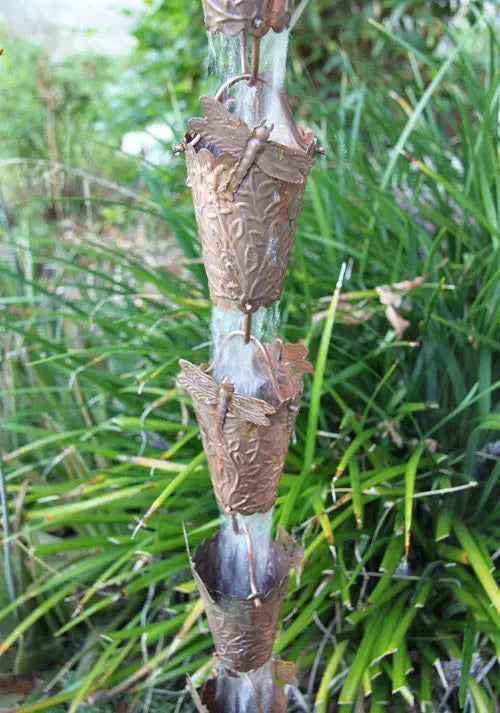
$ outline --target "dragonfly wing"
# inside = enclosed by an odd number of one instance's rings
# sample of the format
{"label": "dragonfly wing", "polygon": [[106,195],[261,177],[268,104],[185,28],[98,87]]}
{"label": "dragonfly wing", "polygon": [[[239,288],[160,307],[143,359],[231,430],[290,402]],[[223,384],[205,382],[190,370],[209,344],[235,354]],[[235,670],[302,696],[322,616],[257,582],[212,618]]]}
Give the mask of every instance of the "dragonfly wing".
{"label": "dragonfly wing", "polygon": [[268,143],[262,154],[258,157],[257,162],[262,171],[274,178],[293,183],[300,183],[304,182],[313,163],[312,157],[307,154],[279,144]]}
{"label": "dragonfly wing", "polygon": [[213,379],[206,374],[200,367],[194,365],[188,361],[182,359],[178,362],[182,370],[177,377],[177,384],[189,393],[192,397],[205,403],[214,405],[218,403],[217,387]]}
{"label": "dragonfly wing", "polygon": [[247,126],[240,120],[232,115],[222,103],[209,97],[202,97],[200,101],[206,115],[205,118],[193,118],[188,121],[189,128],[208,142],[212,144],[223,153],[240,153],[245,148],[249,133]]}
{"label": "dragonfly wing", "polygon": [[270,423],[266,416],[275,412],[275,408],[270,405],[266,402],[262,400],[237,394],[233,394],[231,405],[229,409],[235,416],[255,424],[267,427]]}
{"label": "dragonfly wing", "polygon": [[236,127],[249,136],[249,130],[245,123],[240,119],[229,111],[225,105],[212,97],[204,96],[200,98],[200,103],[208,119]]}

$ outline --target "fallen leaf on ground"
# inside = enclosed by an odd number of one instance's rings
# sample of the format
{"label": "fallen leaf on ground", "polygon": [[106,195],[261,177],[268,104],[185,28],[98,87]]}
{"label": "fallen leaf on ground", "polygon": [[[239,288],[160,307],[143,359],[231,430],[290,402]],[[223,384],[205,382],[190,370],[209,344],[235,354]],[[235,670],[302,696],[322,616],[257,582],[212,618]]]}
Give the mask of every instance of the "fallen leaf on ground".
{"label": "fallen leaf on ground", "polygon": [[0,695],[19,694],[28,694],[33,688],[33,682],[30,677],[16,675],[11,673],[8,673],[0,677]]}

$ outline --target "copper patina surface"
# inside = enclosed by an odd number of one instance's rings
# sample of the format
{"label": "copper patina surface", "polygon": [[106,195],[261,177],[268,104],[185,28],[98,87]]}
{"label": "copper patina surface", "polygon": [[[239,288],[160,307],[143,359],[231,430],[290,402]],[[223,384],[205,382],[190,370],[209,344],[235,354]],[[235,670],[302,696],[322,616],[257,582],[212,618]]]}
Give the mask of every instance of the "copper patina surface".
{"label": "copper patina surface", "polygon": [[196,548],[193,558],[190,559],[192,572],[204,602],[211,632],[213,636],[218,660],[233,671],[246,672],[260,667],[270,658],[278,624],[281,607],[287,586],[290,569],[299,563],[303,553],[291,537],[281,528],[277,542],[272,542],[272,565],[264,591],[250,594],[246,597],[228,595],[221,591],[218,580],[218,544],[219,534],[205,540]]}
{"label": "copper patina surface", "polygon": [[203,5],[206,25],[209,32],[213,33],[219,31],[229,36],[233,36],[243,31],[243,30],[254,36],[260,37],[267,33],[271,27],[275,32],[280,32],[289,24],[291,13],[291,0],[203,0]]}
{"label": "copper patina surface", "polygon": [[262,122],[251,130],[242,120],[230,113],[222,101],[202,96],[201,103],[205,113],[205,118],[194,118],[189,121],[190,130],[182,147],[186,152],[188,183],[192,190],[195,213],[211,298],[214,303],[229,309],[237,307],[248,313],[262,306],[269,307],[280,298],[306,182],[318,146],[313,134],[303,134],[294,126],[298,144],[290,131],[290,146],[270,140],[271,125]]}
{"label": "copper patina surface", "polygon": [[[211,374],[212,366],[194,365],[184,359],[180,361],[181,371],[177,379],[179,385],[191,395],[203,442],[216,499],[226,513],[248,515],[267,512],[274,504],[290,438],[298,411],[302,392],[302,371],[311,371],[312,367],[305,359],[308,350],[302,345],[283,344],[279,338],[272,343],[263,346],[268,359],[265,365],[270,371],[271,379],[263,388],[262,398],[243,396],[233,391],[229,382],[218,384]],[[258,349],[256,357],[264,359]]]}

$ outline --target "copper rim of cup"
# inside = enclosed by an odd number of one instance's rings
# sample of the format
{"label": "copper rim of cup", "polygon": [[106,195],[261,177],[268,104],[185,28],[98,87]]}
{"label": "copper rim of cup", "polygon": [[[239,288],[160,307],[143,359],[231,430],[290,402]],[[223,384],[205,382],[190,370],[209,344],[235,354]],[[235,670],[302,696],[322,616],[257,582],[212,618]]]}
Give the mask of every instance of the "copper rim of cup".
{"label": "copper rim of cup", "polygon": [[198,546],[190,560],[191,569],[204,603],[207,616],[219,661],[233,671],[244,672],[259,668],[271,657],[274,640],[279,620],[280,611],[287,585],[291,567],[299,567],[303,552],[293,538],[281,527],[276,541],[271,540],[271,549],[273,562],[264,591],[249,591],[248,597],[231,595],[221,591],[218,562],[219,554],[218,547],[220,534],[206,539]]}
{"label": "copper rim of cup", "polygon": [[271,29],[278,33],[283,31],[289,24],[291,16],[291,5],[290,0],[240,0],[229,0],[225,2],[214,0],[203,0],[203,4],[206,26],[210,33],[220,32],[232,37],[244,31],[255,37],[262,37]]}

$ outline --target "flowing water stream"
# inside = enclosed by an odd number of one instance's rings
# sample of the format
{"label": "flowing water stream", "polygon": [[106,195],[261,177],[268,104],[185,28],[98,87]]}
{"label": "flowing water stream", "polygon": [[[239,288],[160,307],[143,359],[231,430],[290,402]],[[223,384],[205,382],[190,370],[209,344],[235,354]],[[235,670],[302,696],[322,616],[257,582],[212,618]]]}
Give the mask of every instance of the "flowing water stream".
{"label": "flowing water stream", "polygon": [[[221,589],[225,594],[245,597],[251,592],[250,569],[248,542],[249,536],[255,555],[254,563],[255,569],[255,580],[258,591],[263,592],[268,588],[268,582],[271,574],[270,567],[272,560],[270,556],[271,541],[270,534],[272,523],[272,509],[266,513],[247,516],[235,515],[236,524],[231,516],[221,515],[221,528],[219,538],[219,584]],[[238,534],[234,531],[237,524]]]}
{"label": "flowing water stream", "polygon": [[[228,379],[232,384],[236,393],[266,399],[270,385],[269,374],[256,359],[258,348],[255,343],[245,344],[242,329],[243,316],[240,310],[227,310],[221,307],[214,306],[212,310],[211,329],[211,336],[213,367],[213,375],[218,383]],[[258,341],[268,341],[276,334],[279,321],[279,307],[277,303],[270,309],[261,308],[254,313],[252,323],[252,334]]]}
{"label": "flowing water stream", "polygon": [[[256,102],[257,89],[243,81],[234,86],[231,94],[236,100],[235,112],[251,129],[259,122],[265,119],[275,125],[271,138],[276,140],[281,133],[280,128],[286,128],[286,120],[280,102],[279,93],[283,89],[286,69],[286,61],[289,36],[289,32],[286,28],[280,34],[271,30],[261,39],[260,60],[260,73],[265,81],[264,101]],[[220,33],[213,36],[208,33],[208,48],[207,71],[214,78],[213,93],[227,80],[242,73],[240,45],[240,36],[228,37]]]}
{"label": "flowing water stream", "polygon": [[[273,680],[271,662],[266,662],[262,667],[246,674],[242,674],[238,677],[226,676],[220,676],[217,685],[217,700],[224,700],[224,713],[262,713],[273,713]],[[258,698],[258,707],[256,702]]]}

